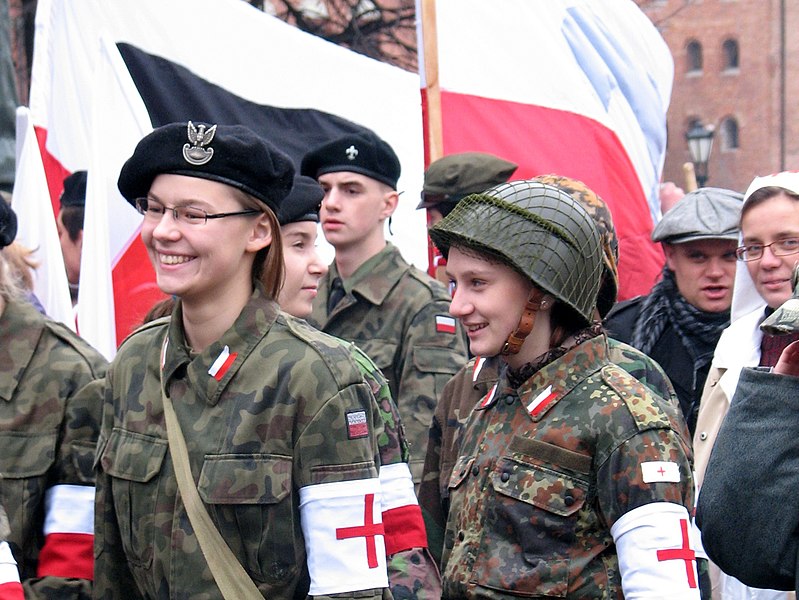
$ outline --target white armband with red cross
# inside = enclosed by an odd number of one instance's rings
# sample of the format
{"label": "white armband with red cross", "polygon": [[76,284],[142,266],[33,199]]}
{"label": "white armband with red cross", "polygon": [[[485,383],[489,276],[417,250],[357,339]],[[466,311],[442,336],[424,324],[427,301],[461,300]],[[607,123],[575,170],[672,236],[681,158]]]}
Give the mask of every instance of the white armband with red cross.
{"label": "white armband with red cross", "polygon": [[38,578],[47,576],[93,580],[93,541],[95,488],[91,486],[67,485],[56,485],[46,490],[45,501],[44,543],[40,552],[37,573]]}
{"label": "white armband with red cross", "polygon": [[695,555],[691,542],[691,519],[685,507],[671,502],[654,502],[632,510],[621,517],[610,529],[616,545],[625,600],[645,599],[694,600],[700,597]]}
{"label": "white armband with red cross", "polygon": [[300,488],[300,509],[302,529],[305,539],[308,569],[311,581],[309,596],[325,595],[388,587],[388,582],[382,511],[381,487],[379,478],[365,479],[312,485]]}
{"label": "white armband with red cross", "polygon": [[19,575],[17,564],[14,558],[7,542],[4,541],[0,543],[0,599],[5,600],[24,600],[24,597]]}

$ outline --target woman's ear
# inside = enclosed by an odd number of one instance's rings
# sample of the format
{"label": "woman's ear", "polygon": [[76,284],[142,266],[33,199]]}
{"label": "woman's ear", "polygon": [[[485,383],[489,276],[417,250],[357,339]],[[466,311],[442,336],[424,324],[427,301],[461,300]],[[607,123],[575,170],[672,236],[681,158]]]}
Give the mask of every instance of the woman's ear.
{"label": "woman's ear", "polygon": [[272,223],[266,213],[263,213],[258,216],[249,236],[247,246],[248,251],[255,253],[271,245],[273,238],[273,234]]}

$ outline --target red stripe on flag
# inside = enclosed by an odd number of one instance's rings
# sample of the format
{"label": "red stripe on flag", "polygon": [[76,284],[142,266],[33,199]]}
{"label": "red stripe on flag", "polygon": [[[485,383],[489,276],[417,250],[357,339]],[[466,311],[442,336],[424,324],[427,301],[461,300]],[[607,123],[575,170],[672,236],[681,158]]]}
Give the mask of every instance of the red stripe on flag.
{"label": "red stripe on flag", "polygon": [[21,583],[17,582],[9,582],[7,583],[0,584],[0,600],[24,600],[24,596]]}
{"label": "red stripe on flag", "polygon": [[385,533],[385,540],[386,554],[390,556],[398,552],[415,548],[426,548],[428,544],[420,506],[418,504],[399,507],[382,512],[382,517]]}
{"label": "red stripe on flag", "polygon": [[44,577],[49,576],[93,580],[93,542],[94,536],[90,534],[64,533],[54,533],[46,536],[45,541],[39,556],[39,561],[37,569],[37,577]]}
{"label": "red stripe on flag", "polygon": [[141,324],[144,316],[153,305],[167,296],[156,285],[154,271],[141,238],[137,235],[128,248],[122,255],[112,269],[112,276],[114,295],[114,310],[117,345],[121,343],[131,332]]}
{"label": "red stripe on flag", "polygon": [[233,352],[235,353],[230,353],[214,375],[213,376],[217,381],[221,381],[224,376],[237,357],[237,353]]}
{"label": "red stripe on flag", "polygon": [[54,215],[57,215],[60,209],[60,197],[63,190],[63,181],[67,176],[71,174],[46,148],[47,130],[41,127],[34,127],[44,168],[53,208]]}
{"label": "red stripe on flag", "polygon": [[[662,249],[650,240],[653,225],[647,201],[635,169],[616,134],[602,124],[584,116],[565,111],[538,106],[442,91],[441,98],[444,155],[466,151],[481,151],[495,154],[519,164],[513,179],[523,179],[549,173],[570,177],[584,182],[606,202],[612,213],[620,247],[620,299],[648,293],[657,279],[663,264]],[[421,91],[426,109],[426,91]]]}

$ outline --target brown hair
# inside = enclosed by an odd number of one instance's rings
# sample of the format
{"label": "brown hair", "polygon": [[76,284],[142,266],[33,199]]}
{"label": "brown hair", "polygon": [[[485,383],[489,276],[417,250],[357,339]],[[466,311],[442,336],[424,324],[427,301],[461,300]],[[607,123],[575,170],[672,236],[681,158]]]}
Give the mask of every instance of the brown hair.
{"label": "brown hair", "polygon": [[266,215],[271,229],[272,240],[271,244],[257,253],[253,262],[252,275],[253,283],[260,282],[263,286],[268,297],[273,300],[277,299],[284,282],[285,272],[281,233],[278,219],[273,210],[255,197],[236,188],[232,188],[235,196],[245,207],[260,210]]}
{"label": "brown hair", "polygon": [[747,197],[743,204],[741,212],[740,222],[743,223],[743,218],[747,211],[761,204],[767,200],[780,195],[784,195],[790,199],[799,202],[799,194],[785,188],[778,186],[766,186],[755,191]]}

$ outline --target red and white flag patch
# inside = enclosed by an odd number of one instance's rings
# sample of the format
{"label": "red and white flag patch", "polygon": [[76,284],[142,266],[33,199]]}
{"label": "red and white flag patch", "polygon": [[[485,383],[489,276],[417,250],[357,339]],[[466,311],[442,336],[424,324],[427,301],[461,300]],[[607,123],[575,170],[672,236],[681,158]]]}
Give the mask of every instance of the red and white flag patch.
{"label": "red and white flag patch", "polygon": [[477,356],[475,361],[472,376],[472,382],[476,382],[479,375],[486,361],[486,357],[481,357]]}
{"label": "red and white flag patch", "polygon": [[237,355],[235,352],[231,353],[229,347],[226,345],[220,354],[208,370],[209,375],[218,381],[221,381],[225,374],[236,359]]}
{"label": "red and white flag patch", "polygon": [[483,398],[479,403],[477,407],[479,409],[484,409],[490,406],[495,398],[498,385],[496,382],[489,391]]}
{"label": "red and white flag patch", "polygon": [[681,480],[679,468],[678,464],[670,461],[649,461],[641,463],[642,476],[644,483],[651,483],[662,482],[679,483]]}
{"label": "red and white flag patch", "polygon": [[366,414],[365,410],[357,410],[355,411],[350,411],[346,413],[348,439],[354,439],[368,437],[369,431]]}
{"label": "red and white flag patch", "polygon": [[441,333],[450,333],[454,334],[456,331],[456,325],[455,318],[445,315],[436,315],[436,332]]}
{"label": "red and white flag patch", "polygon": [[558,396],[557,392],[552,392],[552,386],[550,385],[535,397],[526,407],[529,414],[533,417],[535,417],[543,413],[552,403]]}

